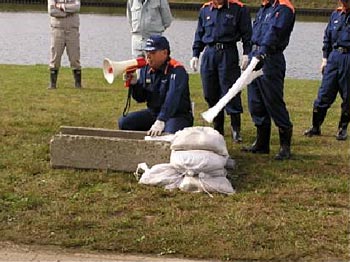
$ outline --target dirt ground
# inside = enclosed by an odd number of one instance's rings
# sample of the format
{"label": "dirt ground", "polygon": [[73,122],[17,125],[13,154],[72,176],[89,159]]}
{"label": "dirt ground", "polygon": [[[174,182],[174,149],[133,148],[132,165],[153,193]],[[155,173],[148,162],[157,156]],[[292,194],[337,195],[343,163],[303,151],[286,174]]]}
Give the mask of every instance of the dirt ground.
{"label": "dirt ground", "polygon": [[64,249],[57,247],[18,245],[8,242],[0,242],[0,262],[65,262],[109,262],[113,261],[120,262],[206,262],[202,260],[194,260],[149,256],[129,255],[121,255],[110,253],[89,252],[85,252],[82,250],[78,250]]}

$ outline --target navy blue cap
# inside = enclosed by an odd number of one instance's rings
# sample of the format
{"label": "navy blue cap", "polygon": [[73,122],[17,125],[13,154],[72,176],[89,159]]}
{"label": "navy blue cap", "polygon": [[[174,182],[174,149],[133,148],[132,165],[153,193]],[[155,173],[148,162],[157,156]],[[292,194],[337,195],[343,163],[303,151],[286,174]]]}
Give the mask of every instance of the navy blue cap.
{"label": "navy blue cap", "polygon": [[146,44],[144,50],[147,51],[165,50],[170,50],[170,46],[168,41],[164,36],[158,35],[152,35],[147,39]]}

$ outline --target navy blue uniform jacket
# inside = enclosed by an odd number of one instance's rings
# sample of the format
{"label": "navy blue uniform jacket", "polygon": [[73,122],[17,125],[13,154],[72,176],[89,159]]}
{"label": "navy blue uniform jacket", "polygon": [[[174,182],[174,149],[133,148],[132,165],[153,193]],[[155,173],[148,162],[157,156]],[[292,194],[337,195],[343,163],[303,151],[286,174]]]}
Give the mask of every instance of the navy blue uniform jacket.
{"label": "navy blue uniform jacket", "polygon": [[147,108],[153,112],[157,119],[166,122],[169,118],[181,116],[191,118],[192,116],[188,74],[182,65],[174,59],[170,59],[157,70],[152,70],[148,64],[140,70],[140,77],[136,85],[131,85],[132,91],[132,97],[138,102],[147,102]]}

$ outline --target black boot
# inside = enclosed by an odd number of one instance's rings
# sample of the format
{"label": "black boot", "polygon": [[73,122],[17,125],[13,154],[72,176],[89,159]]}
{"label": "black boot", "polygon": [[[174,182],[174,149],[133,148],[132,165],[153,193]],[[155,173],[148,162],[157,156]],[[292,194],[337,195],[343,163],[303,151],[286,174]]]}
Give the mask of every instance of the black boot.
{"label": "black boot", "polygon": [[280,150],[278,154],[276,154],[275,159],[276,160],[283,160],[290,159],[291,155],[291,149],[290,151],[291,143],[292,131],[292,127],[288,128],[279,128],[280,147]]}
{"label": "black boot", "polygon": [[235,113],[237,114],[232,114],[230,115],[231,119],[231,130],[232,138],[234,143],[240,143],[242,142],[242,138],[240,134],[241,128],[241,118],[240,113]]}
{"label": "black boot", "polygon": [[57,88],[56,83],[57,83],[58,69],[50,69],[50,83],[48,89],[55,89]]}
{"label": "black boot", "polygon": [[224,136],[224,120],[225,114],[224,116],[224,111],[222,111],[224,110],[220,111],[218,115],[215,117],[213,121],[214,129],[218,131],[220,134]]}
{"label": "black boot", "polygon": [[242,151],[247,152],[261,154],[269,154],[270,150],[270,142],[271,126],[269,125],[267,126],[256,126],[257,128],[257,136],[255,141],[251,146],[245,147],[242,148]]}
{"label": "black boot", "polygon": [[338,127],[338,132],[336,136],[336,139],[340,141],[343,141],[347,139],[347,130],[348,124],[350,120],[350,117],[348,113],[342,113],[340,121]]}
{"label": "black boot", "polygon": [[307,129],[304,133],[304,135],[309,137],[316,136],[320,136],[321,134],[321,130],[320,128],[323,122],[326,115],[327,110],[315,108],[313,111],[312,126],[311,128]]}
{"label": "black boot", "polygon": [[81,70],[79,69],[74,69],[73,72],[75,83],[75,88],[82,88],[81,81]]}

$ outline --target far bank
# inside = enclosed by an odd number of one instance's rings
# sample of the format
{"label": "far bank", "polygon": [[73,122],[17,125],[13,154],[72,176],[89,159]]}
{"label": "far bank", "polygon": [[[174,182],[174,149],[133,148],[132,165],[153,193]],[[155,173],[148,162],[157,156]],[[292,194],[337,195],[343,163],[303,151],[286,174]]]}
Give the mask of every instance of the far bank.
{"label": "far bank", "polygon": [[[297,14],[303,16],[329,16],[332,11],[336,8],[336,1],[309,1],[297,0],[299,1],[292,1],[297,9]],[[113,13],[118,11],[112,9],[123,8],[127,5],[125,0],[81,0],[82,11],[86,11],[91,10],[92,7],[97,9],[92,12],[101,13]],[[0,0],[0,10],[6,11],[9,10],[13,11],[17,10],[21,11],[25,10],[40,9],[46,8],[47,4],[47,0]],[[170,8],[175,11],[198,11],[205,1],[170,0]],[[256,13],[260,5],[258,0],[252,1],[242,1],[247,5],[248,5],[252,13]]]}

